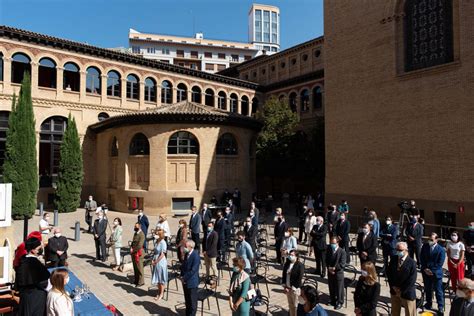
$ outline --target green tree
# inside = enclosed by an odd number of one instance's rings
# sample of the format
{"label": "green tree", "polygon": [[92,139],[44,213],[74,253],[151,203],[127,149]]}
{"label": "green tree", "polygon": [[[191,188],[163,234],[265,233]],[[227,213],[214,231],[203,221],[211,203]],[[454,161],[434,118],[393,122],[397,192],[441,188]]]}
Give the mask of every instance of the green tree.
{"label": "green tree", "polygon": [[12,110],[9,117],[9,127],[7,132],[6,145],[5,160],[3,168],[4,183],[12,183],[12,217],[16,219],[30,218],[34,214],[36,207],[36,197],[38,189],[38,173],[36,149],[36,143],[35,122],[31,96],[31,85],[30,76],[26,71],[22,81],[18,101],[14,95],[12,103]]}
{"label": "green tree", "polygon": [[60,156],[59,173],[57,185],[55,204],[59,212],[74,212],[80,204],[80,197],[82,188],[83,174],[83,165],[80,141],[74,117],[69,114],[68,123],[63,138],[60,150]]}

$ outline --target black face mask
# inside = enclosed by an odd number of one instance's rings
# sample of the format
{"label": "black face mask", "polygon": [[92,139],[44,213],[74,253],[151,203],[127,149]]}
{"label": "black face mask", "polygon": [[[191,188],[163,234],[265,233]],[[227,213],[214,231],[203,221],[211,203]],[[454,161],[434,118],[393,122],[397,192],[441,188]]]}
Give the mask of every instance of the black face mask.
{"label": "black face mask", "polygon": [[134,230],[136,232],[140,231],[139,230],[139,228],[135,227]]}
{"label": "black face mask", "polygon": [[41,256],[43,253],[43,248],[40,248],[37,253],[38,256]]}

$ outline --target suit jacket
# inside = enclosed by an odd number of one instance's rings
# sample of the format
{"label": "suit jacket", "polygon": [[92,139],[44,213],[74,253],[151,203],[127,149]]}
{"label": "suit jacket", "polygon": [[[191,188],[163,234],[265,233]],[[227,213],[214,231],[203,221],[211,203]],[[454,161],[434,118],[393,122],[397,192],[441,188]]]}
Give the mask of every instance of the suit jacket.
{"label": "suit jacket", "polygon": [[[134,233],[131,246],[131,254],[134,255],[139,251],[142,249],[145,241],[145,236],[143,232],[141,231]],[[143,257],[143,252],[142,255]]]}
{"label": "suit jacket", "polygon": [[331,247],[332,246],[328,246],[326,253],[326,261],[327,267],[334,267],[335,269],[336,274],[343,274],[346,263],[346,254],[344,250],[340,247],[337,248],[335,254],[333,251]]}
{"label": "suit jacket", "polygon": [[377,256],[377,255],[376,251],[378,242],[374,232],[371,231],[367,236],[364,241],[363,239],[365,234],[361,232],[358,236],[357,241],[357,249],[359,253],[360,256],[361,252],[366,252],[367,256],[366,260],[373,261],[371,262],[375,263]]}
{"label": "suit jacket", "polygon": [[[304,273],[304,265],[300,261],[296,261],[294,264],[290,273],[290,285],[291,287],[300,288],[302,284],[302,280]],[[287,272],[289,268],[291,262],[287,259],[285,262],[283,269],[282,280],[282,285],[286,287],[287,277]]]}
{"label": "suit jacket", "polygon": [[[56,261],[60,259],[67,259],[68,242],[66,237],[62,236],[58,237],[60,238],[54,237],[49,238],[48,242],[48,246],[50,253],[49,252],[49,257],[52,261]],[[58,256],[57,251],[64,251],[64,253],[60,256]]]}
{"label": "suit jacket", "polygon": [[401,297],[408,300],[416,300],[416,294],[415,285],[417,277],[417,267],[416,263],[413,259],[408,256],[405,259],[402,265],[399,270],[398,268],[399,256],[392,256],[389,263],[387,270],[387,274],[388,280],[390,287],[390,292],[393,296],[396,292],[391,287],[396,287],[400,288],[401,292]]}
{"label": "suit jacket", "polygon": [[217,233],[220,239],[224,240],[225,236],[225,225],[226,227],[225,219],[223,218],[219,219],[217,219],[215,225],[214,229]]}
{"label": "suit jacket", "polygon": [[285,222],[277,222],[275,225],[274,229],[274,233],[275,239],[281,241],[283,240],[285,236],[284,235],[288,228],[288,225],[285,220]]}
{"label": "suit jacket", "polygon": [[326,222],[329,224],[327,225],[332,224],[333,226],[334,227],[337,222],[339,214],[337,211],[333,212],[331,211],[326,214]]}
{"label": "suit jacket", "polygon": [[184,246],[184,244],[187,240],[187,228],[182,227],[181,229],[181,226],[178,230],[176,237],[176,245],[179,246]]}
{"label": "suit jacket", "polygon": [[199,234],[201,231],[201,216],[197,212],[193,215],[192,213],[189,224],[188,226],[192,233]]}
{"label": "suit jacket", "polygon": [[406,231],[407,236],[411,236],[412,237],[416,239],[413,241],[407,240],[410,242],[414,242],[421,245],[422,241],[423,232],[424,230],[422,225],[418,223],[416,223],[415,227],[412,226],[414,226],[413,224],[409,224]]}
{"label": "suit jacket", "polygon": [[148,217],[144,214],[142,217],[138,216],[138,222],[140,223],[141,229],[145,235],[146,236],[148,231],[149,223]]}
{"label": "suit jacket", "polygon": [[319,250],[326,250],[327,248],[326,238],[327,232],[327,226],[323,224],[318,227],[318,225],[314,225],[310,233],[310,234],[312,238],[312,246]]}
{"label": "suit jacket", "polygon": [[246,225],[244,229],[245,233],[245,239],[251,246],[254,251],[256,247],[256,241],[258,230],[257,226],[251,225],[249,229]]}
{"label": "suit jacket", "polygon": [[214,229],[212,232],[208,233],[203,241],[203,251],[206,251],[206,253],[209,258],[213,258],[217,257],[217,249],[218,241],[219,237],[217,232]]}
{"label": "suit jacket", "polygon": [[224,216],[225,220],[225,224],[226,224],[225,230],[231,230],[233,229],[234,221],[234,216],[232,212],[231,211],[228,215],[227,212]]}
{"label": "suit jacket", "polygon": [[349,241],[350,223],[347,219],[343,222],[340,220],[337,222],[335,230],[337,236],[341,238],[344,241]]}
{"label": "suit jacket", "polygon": [[394,224],[390,224],[392,225],[386,225],[381,231],[380,236],[382,239],[382,247],[386,249],[388,248],[391,249],[395,249],[399,233],[399,230],[398,225]]}
{"label": "suit jacket", "polygon": [[194,249],[190,254],[186,255],[185,259],[181,266],[181,276],[185,287],[189,289],[193,288],[197,288],[199,284],[199,272],[200,258],[198,252]]}
{"label": "suit jacket", "polygon": [[427,242],[422,247],[420,256],[421,266],[421,270],[423,274],[425,269],[429,269],[433,273],[436,278],[443,278],[443,272],[442,268],[446,258],[446,251],[440,244],[436,244],[431,252],[431,247]]}
{"label": "suit jacket", "polygon": [[203,229],[207,229],[207,225],[208,225],[212,218],[212,212],[209,208],[205,209],[203,208],[201,212],[201,216]]}
{"label": "suit jacket", "polygon": [[449,316],[469,316],[474,315],[474,303],[471,303],[467,306],[468,301],[463,298],[456,297],[451,304],[451,308],[450,311]]}
{"label": "suit jacket", "polygon": [[93,230],[94,235],[98,235],[98,238],[95,239],[100,239],[104,238],[105,240],[106,236],[107,220],[108,219],[103,218],[102,220],[97,219],[94,221]]}

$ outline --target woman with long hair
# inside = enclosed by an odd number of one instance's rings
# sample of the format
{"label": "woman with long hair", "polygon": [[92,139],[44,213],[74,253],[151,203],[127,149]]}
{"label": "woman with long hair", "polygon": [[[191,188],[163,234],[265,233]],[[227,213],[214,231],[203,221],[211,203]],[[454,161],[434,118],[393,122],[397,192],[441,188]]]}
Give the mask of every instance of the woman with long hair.
{"label": "woman with long hair", "polygon": [[187,220],[181,219],[179,221],[179,228],[176,237],[177,256],[180,263],[183,263],[185,255],[184,250],[186,244],[188,231],[186,221]]}
{"label": "woman with long hair", "polygon": [[152,284],[154,285],[156,284],[158,288],[158,293],[154,300],[159,301],[163,297],[165,285],[168,281],[167,259],[166,258],[167,245],[165,239],[164,232],[161,228],[155,231],[154,240],[155,238],[155,246],[153,259],[152,263],[154,267],[153,271],[152,280]]}
{"label": "woman with long hair", "polygon": [[451,239],[447,243],[447,247],[448,267],[450,274],[451,283],[453,291],[456,292],[457,287],[457,283],[464,278],[465,270],[464,259],[466,247],[460,240],[458,231],[453,231],[451,234]]}
{"label": "woman with long hair", "polygon": [[69,277],[67,269],[60,268],[53,271],[51,276],[50,281],[52,288],[49,292],[47,298],[47,316],[74,316],[74,308],[72,299],[69,296],[65,289],[65,285],[69,282]]}
{"label": "woman with long hair", "polygon": [[377,281],[377,276],[375,266],[371,261],[365,261],[361,266],[361,276],[358,281],[356,287],[354,294],[355,309],[354,311],[357,316],[376,316],[376,307],[377,303],[380,293],[380,285]]}
{"label": "woman with long hair", "polygon": [[120,253],[122,245],[122,232],[123,232],[121,219],[119,218],[115,218],[113,224],[113,229],[112,234],[110,238],[112,243],[113,252],[115,260],[115,265],[113,268],[114,271],[118,269],[120,267],[121,261],[121,253]]}

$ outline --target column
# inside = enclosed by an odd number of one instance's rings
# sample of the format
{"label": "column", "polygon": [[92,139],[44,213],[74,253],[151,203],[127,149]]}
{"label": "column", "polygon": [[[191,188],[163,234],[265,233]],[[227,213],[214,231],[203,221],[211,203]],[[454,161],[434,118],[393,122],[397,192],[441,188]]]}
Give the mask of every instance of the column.
{"label": "column", "polygon": [[38,95],[38,70],[39,72],[38,65],[40,65],[36,62],[32,61],[30,62],[31,72],[31,91],[32,97],[37,97]]}
{"label": "column", "polygon": [[79,70],[80,78],[80,89],[79,94],[80,92],[80,98],[79,98],[81,102],[85,101],[86,95],[86,71],[81,70],[80,72]]}
{"label": "column", "polygon": [[228,96],[226,96],[225,101],[226,108],[225,109],[226,111],[230,111],[230,97]]}
{"label": "column", "polygon": [[126,98],[127,82],[126,78],[121,78],[121,106],[123,107],[126,103]]}
{"label": "column", "polygon": [[107,97],[107,76],[106,74],[102,74],[101,77],[101,105],[104,105],[106,101]]}
{"label": "column", "polygon": [[172,91],[172,104],[173,104],[177,103],[177,99],[178,89],[175,87],[173,87],[171,91]]}
{"label": "column", "polygon": [[241,100],[239,97],[237,100],[237,112],[238,114],[242,114],[241,104]]}
{"label": "column", "polygon": [[56,91],[56,98],[58,99],[62,99],[63,95],[63,80],[64,68],[62,67],[56,67],[57,71],[56,74],[57,76],[56,80],[57,84]]}
{"label": "column", "polygon": [[139,81],[139,109],[144,109],[145,107],[145,85],[144,81]]}
{"label": "column", "polygon": [[215,94],[214,97],[214,108],[218,109],[219,107],[218,105],[219,101],[218,103],[219,99],[218,94]]}
{"label": "column", "polygon": [[6,93],[10,94],[12,89],[11,84],[11,58],[4,57],[3,60],[3,72],[4,70],[3,77],[3,92]]}
{"label": "column", "polygon": [[191,102],[192,100],[192,91],[193,90],[189,89],[187,91],[187,98],[188,102]]}

